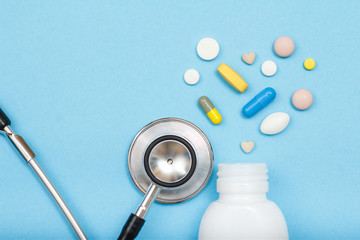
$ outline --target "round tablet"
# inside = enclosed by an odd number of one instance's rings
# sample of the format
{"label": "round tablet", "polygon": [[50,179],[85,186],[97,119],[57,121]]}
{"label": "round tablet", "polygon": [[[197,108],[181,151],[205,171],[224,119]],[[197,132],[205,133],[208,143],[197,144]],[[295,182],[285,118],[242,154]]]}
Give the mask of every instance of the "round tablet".
{"label": "round tablet", "polygon": [[197,46],[197,52],[200,58],[204,59],[205,60],[211,60],[215,58],[218,55],[219,51],[219,46],[216,40],[215,40],[211,38],[205,38],[201,40],[200,40]]}
{"label": "round tablet", "polygon": [[277,38],[276,40],[273,47],[276,54],[281,57],[288,57],[293,53],[295,49],[295,45],[293,40],[290,37],[284,36]]}
{"label": "round tablet", "polygon": [[184,75],[184,79],[187,84],[193,85],[197,83],[199,81],[200,77],[199,72],[197,70],[193,69],[190,69],[186,71]]}
{"label": "round tablet", "polygon": [[272,76],[276,73],[277,69],[277,65],[273,61],[269,60],[267,61],[266,61],[262,64],[261,69],[262,73],[266,76]]}
{"label": "round tablet", "polygon": [[292,103],[294,107],[300,110],[305,110],[309,108],[312,105],[313,101],[313,97],[310,91],[309,91],[305,89],[300,89],[296,91],[295,92],[292,96]]}
{"label": "round tablet", "polygon": [[308,70],[311,70],[315,68],[315,64],[316,65],[314,60],[310,58],[309,58],[305,60],[304,63],[304,68]]}

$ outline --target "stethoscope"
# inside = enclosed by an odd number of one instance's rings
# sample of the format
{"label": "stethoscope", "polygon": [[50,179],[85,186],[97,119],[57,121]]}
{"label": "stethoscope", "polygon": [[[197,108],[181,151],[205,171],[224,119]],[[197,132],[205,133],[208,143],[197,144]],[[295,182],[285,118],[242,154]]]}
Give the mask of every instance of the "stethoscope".
{"label": "stethoscope", "polygon": [[[133,181],[140,191],[146,193],[142,201],[135,214],[131,214],[126,222],[118,239],[125,240],[135,239],[145,222],[144,218],[152,202],[155,200],[162,203],[178,203],[190,199],[200,192],[206,185],[211,175],[213,167],[213,152],[209,141],[203,132],[193,124],[185,120],[176,118],[165,118],[153,122],[145,126],[135,137],[130,146],[128,156],[128,167]],[[0,107],[0,131],[4,132],[29,165],[32,167],[61,209],[79,238],[83,240],[87,239],[80,226],[62,198],[46,175],[35,160],[35,155],[21,136],[14,133],[10,127],[10,121]]]}
{"label": "stethoscope", "polygon": [[118,240],[128,240],[133,239],[137,236],[145,221],[144,218],[152,202],[155,200],[162,203],[178,203],[190,199],[200,192],[206,185],[211,175],[213,167],[213,152],[209,141],[203,132],[193,124],[185,120],[176,118],[165,118],[153,122],[145,126],[135,137],[130,146],[128,157],[128,167],[132,178],[135,184],[145,195],[135,214],[131,214],[122,230]]}

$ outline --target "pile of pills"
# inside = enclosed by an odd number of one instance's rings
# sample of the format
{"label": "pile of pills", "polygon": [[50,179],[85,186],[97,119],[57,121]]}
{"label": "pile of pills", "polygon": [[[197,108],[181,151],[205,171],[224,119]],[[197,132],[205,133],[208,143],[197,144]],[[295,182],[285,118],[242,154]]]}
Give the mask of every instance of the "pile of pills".
{"label": "pile of pills", "polygon": [[[276,97],[276,90],[270,87],[267,87],[261,91],[242,107],[242,113],[244,117],[250,118],[271,103]],[[263,134],[272,135],[282,132],[287,126],[290,120],[289,114],[282,112],[277,112],[269,115],[264,119],[260,125],[260,130]],[[248,83],[235,70],[225,63],[221,63],[217,69],[222,78],[236,90],[243,93],[248,89]],[[210,38],[205,38],[200,40],[196,48],[198,56],[203,60],[210,61],[214,59],[218,56],[220,49],[218,42],[214,39]],[[287,58],[291,56],[295,50],[295,43],[290,37],[282,36],[275,40],[273,47],[273,51],[278,57]],[[291,99],[293,107],[302,111],[310,108],[313,102],[313,97],[310,91],[303,89],[299,89],[294,92]],[[222,122],[222,117],[207,96],[201,96],[198,101],[204,112],[213,124],[218,124]],[[274,76],[279,68],[273,60],[266,60],[261,65],[260,70],[263,75],[267,77]],[[187,84],[192,85],[198,83],[200,76],[199,72],[194,69],[188,69],[184,75],[184,79]],[[241,58],[246,65],[251,65],[255,62],[256,56],[255,52],[250,52],[242,54]],[[254,143],[250,141],[249,142],[243,141],[241,147],[245,153],[249,153],[254,148]],[[303,66],[306,70],[313,70],[316,64],[313,59],[309,58],[304,61]]]}

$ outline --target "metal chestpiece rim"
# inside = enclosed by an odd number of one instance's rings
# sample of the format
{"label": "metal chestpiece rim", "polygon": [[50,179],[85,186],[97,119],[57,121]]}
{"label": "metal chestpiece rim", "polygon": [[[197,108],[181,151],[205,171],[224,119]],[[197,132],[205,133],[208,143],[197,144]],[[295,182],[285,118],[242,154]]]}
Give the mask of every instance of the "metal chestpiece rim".
{"label": "metal chestpiece rim", "polygon": [[[155,201],[165,203],[178,203],[189,199],[193,197],[205,187],[211,175],[213,168],[213,152],[210,143],[204,133],[197,127],[193,124],[185,120],[176,118],[164,118],[152,122],[139,131],[130,146],[128,156],[128,166],[132,179],[141,192],[145,193],[149,187],[151,183],[158,185],[161,189]],[[190,167],[183,176],[178,177],[173,181],[165,181],[151,169],[150,165],[153,149],[166,141],[172,141],[183,145],[188,150]]]}

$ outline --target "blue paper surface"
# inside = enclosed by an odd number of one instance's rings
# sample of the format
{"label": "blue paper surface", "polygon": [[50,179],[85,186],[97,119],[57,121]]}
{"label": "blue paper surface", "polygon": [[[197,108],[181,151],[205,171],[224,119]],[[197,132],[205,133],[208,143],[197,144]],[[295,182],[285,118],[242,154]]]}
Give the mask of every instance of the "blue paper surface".
{"label": "blue paper surface", "polygon": [[[359,56],[360,28],[359,1],[265,1],[0,1],[0,105],[12,120],[12,128],[24,137],[35,152],[39,163],[57,188],[90,239],[116,239],[130,212],[135,211],[143,196],[133,183],[127,169],[127,150],[134,136],[147,123],[162,117],[178,117],[193,122],[205,132],[213,146],[215,157],[215,167],[211,180],[204,190],[192,200],[175,205],[153,204],[138,239],[196,239],[202,215],[210,203],[217,199],[216,184],[217,163],[264,162],[268,164],[270,189],[268,197],[279,205],[286,218],[291,239],[360,239],[360,233],[360,124],[360,91]],[[54,201],[38,179],[5,137],[0,137],[0,239],[77,239],[75,234]],[[241,114],[242,106],[265,87],[273,87],[278,93],[274,101],[251,119],[245,119]],[[284,111],[292,117],[285,132],[275,136],[264,136],[258,131],[261,122],[269,113]],[[242,75],[249,85],[245,93],[238,93],[227,84],[215,70],[221,62],[227,63]],[[217,58],[209,62],[201,60],[196,53],[196,42],[205,37],[212,37],[219,42],[220,52]],[[208,96],[223,116],[223,122],[218,126],[212,125],[196,102],[202,94]],[[314,105],[308,111],[296,111],[290,101],[292,93],[299,88],[309,89],[314,97]],[[293,37],[296,47],[294,54],[286,59],[275,56],[271,47],[276,38],[283,35]],[[260,72],[260,64],[267,59],[275,61],[279,70],[274,77],[265,77]],[[190,68],[198,69],[201,79],[196,86],[188,86],[183,79],[183,73]],[[255,141],[255,149],[249,154],[242,153],[239,143],[244,140]],[[254,64],[250,66],[241,61],[241,54],[251,51],[257,54]],[[306,71],[302,65],[305,58],[314,58],[317,65],[313,71]]]}

